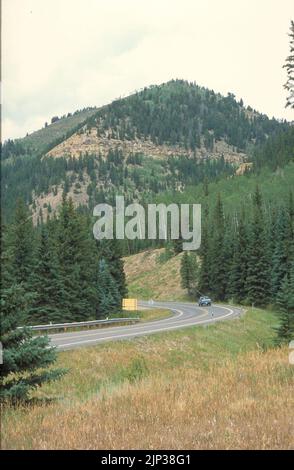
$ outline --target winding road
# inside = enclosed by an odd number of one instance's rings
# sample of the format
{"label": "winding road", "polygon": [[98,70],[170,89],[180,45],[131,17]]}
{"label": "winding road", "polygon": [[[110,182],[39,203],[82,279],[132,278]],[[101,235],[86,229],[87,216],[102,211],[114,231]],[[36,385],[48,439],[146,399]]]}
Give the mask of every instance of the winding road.
{"label": "winding road", "polygon": [[151,302],[140,301],[139,306],[145,308],[162,308],[170,310],[172,315],[163,319],[123,326],[102,328],[94,330],[87,330],[72,332],[68,332],[53,334],[49,335],[52,345],[56,346],[58,350],[65,350],[98,344],[104,342],[116,340],[129,339],[136,337],[198,325],[205,325],[222,320],[227,320],[241,316],[242,310],[234,307],[214,305],[210,307],[198,307],[198,305],[192,303],[174,302]]}

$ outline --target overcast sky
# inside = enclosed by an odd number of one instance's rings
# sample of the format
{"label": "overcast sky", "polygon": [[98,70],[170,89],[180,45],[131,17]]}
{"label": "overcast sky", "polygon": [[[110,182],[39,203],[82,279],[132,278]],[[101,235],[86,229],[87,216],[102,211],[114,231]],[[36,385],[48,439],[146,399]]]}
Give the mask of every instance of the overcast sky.
{"label": "overcast sky", "polygon": [[282,88],[286,80],[286,72],[282,67],[289,52],[289,40],[288,36],[290,21],[294,16],[293,0],[2,0],[2,72],[3,84],[2,139],[20,137],[41,127],[55,115],[60,115],[85,107],[106,104],[115,98],[129,93],[144,86],[165,82],[173,78],[183,78],[225,94],[231,92],[259,111],[278,118],[294,119],[293,111],[285,110],[286,91]]}

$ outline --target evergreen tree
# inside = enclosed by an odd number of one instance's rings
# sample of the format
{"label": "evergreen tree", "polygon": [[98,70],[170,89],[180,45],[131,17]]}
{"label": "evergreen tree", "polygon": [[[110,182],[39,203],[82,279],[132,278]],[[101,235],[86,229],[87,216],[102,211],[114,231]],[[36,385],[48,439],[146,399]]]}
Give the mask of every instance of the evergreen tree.
{"label": "evergreen tree", "polygon": [[180,238],[171,240],[172,245],[174,254],[176,255],[182,252],[183,250],[183,240],[181,236],[178,237]]}
{"label": "evergreen tree", "polygon": [[195,253],[189,253],[185,251],[181,260],[181,266],[180,270],[181,280],[181,284],[184,289],[187,289],[189,295],[196,296],[197,292],[198,278],[199,268],[197,260]]}
{"label": "evergreen tree", "polygon": [[203,294],[207,294],[210,290],[210,248],[209,229],[208,212],[206,208],[203,213],[204,213],[204,219],[202,222],[202,226],[201,245],[199,255],[200,253],[201,260],[199,274],[199,283],[198,285],[199,293]]}
{"label": "evergreen tree", "polygon": [[97,246],[99,258],[107,260],[108,269],[114,280],[117,286],[118,291],[121,299],[126,298],[128,294],[124,269],[124,263],[122,257],[122,252],[120,242],[114,239],[112,240],[108,240],[104,239],[106,240],[97,241]]}
{"label": "evergreen tree", "polygon": [[181,285],[183,288],[188,290],[188,293],[190,290],[190,284],[191,280],[190,277],[189,260],[189,256],[187,251],[185,251],[181,260],[181,266],[180,270],[181,280]]}
{"label": "evergreen tree", "polygon": [[49,346],[49,339],[45,336],[33,336],[32,331],[28,328],[18,329],[17,327],[23,324],[26,318],[27,299],[25,293],[21,287],[14,285],[12,287],[2,290],[1,301],[1,340],[3,348],[3,363],[0,369],[0,397],[1,401],[8,399],[14,402],[28,399],[31,391],[45,382],[59,378],[66,371],[59,369],[46,369],[55,362],[56,358],[55,350]]}
{"label": "evergreen tree", "polygon": [[275,242],[272,260],[271,285],[271,291],[273,300],[274,300],[286,275],[290,273],[291,260],[292,256],[292,248],[293,244],[292,235],[291,222],[289,214],[283,209],[280,209],[275,228]]}
{"label": "evergreen tree", "polygon": [[250,226],[248,250],[248,265],[246,283],[247,298],[250,303],[259,306],[264,306],[269,302],[270,296],[270,269],[268,255],[268,239],[266,238],[265,223],[262,208],[262,200],[259,188],[257,186],[253,199],[253,217]]}
{"label": "evergreen tree", "polygon": [[291,190],[289,194],[289,199],[288,210],[290,221],[291,231],[292,231],[291,235],[293,238],[294,224],[294,204],[293,193]]}
{"label": "evergreen tree", "polygon": [[95,280],[95,268],[97,260],[97,255],[94,240],[89,237],[90,231],[85,223],[83,216],[79,215],[73,206],[72,200],[67,201],[63,196],[63,201],[58,222],[58,255],[63,286],[63,291],[61,308],[68,317],[66,320],[71,321],[87,320],[95,317],[97,298]]}
{"label": "evergreen tree", "polygon": [[222,252],[223,262],[223,267],[225,273],[223,283],[223,298],[224,300],[229,298],[229,290],[231,286],[230,283],[230,275],[232,271],[233,267],[234,246],[236,242],[236,234],[231,221],[229,218],[226,218],[224,230],[223,253]]}
{"label": "evergreen tree", "polygon": [[287,98],[286,107],[290,106],[288,107],[294,108],[294,21],[291,21],[289,37],[290,37],[290,55],[287,57],[286,62],[284,66],[286,68],[287,72],[288,79],[284,86],[285,89],[289,92],[289,96]]}
{"label": "evergreen tree", "polygon": [[211,248],[210,275],[210,287],[213,294],[217,300],[225,300],[226,280],[226,263],[224,249],[224,235],[225,231],[224,224],[224,216],[222,202],[219,194],[217,202],[214,213],[213,226],[213,232],[211,244]]}
{"label": "evergreen tree", "polygon": [[55,248],[53,243],[49,236],[47,227],[43,226],[41,230],[41,238],[37,253],[37,263],[32,277],[31,288],[34,293],[34,299],[29,310],[29,322],[35,324],[45,324],[51,322],[61,322],[69,316],[69,312],[65,312],[61,309],[63,293],[63,287],[60,273],[60,269]]}
{"label": "evergreen tree", "polygon": [[197,258],[196,252],[192,252],[191,254],[190,252],[190,275],[191,279],[190,288],[190,292],[193,297],[196,297],[198,292],[199,276],[199,264]]}
{"label": "evergreen tree", "polygon": [[32,272],[35,260],[34,256],[35,252],[35,240],[31,215],[22,199],[18,199],[16,207],[14,221],[11,231],[12,266],[14,279],[18,283],[24,282],[24,284],[28,283]]}
{"label": "evergreen tree", "polygon": [[111,274],[105,259],[100,259],[98,267],[97,284],[98,302],[96,312],[97,317],[103,317],[121,309],[121,296],[117,285],[112,275]]}
{"label": "evergreen tree", "polygon": [[277,304],[279,309],[280,315],[280,325],[277,332],[278,334],[278,342],[289,342],[294,339],[294,262],[292,268],[290,278],[286,275],[284,278],[277,296]]}
{"label": "evergreen tree", "polygon": [[0,235],[1,239],[1,248],[0,252],[1,256],[1,263],[0,261],[1,269],[1,288],[7,288],[12,284],[14,279],[13,276],[12,258],[13,258],[12,248],[11,241],[11,231],[5,226],[1,226],[1,231]]}
{"label": "evergreen tree", "polygon": [[246,283],[247,267],[248,255],[247,250],[248,246],[248,242],[245,223],[245,216],[243,211],[240,218],[238,221],[237,232],[235,237],[235,241],[233,245],[233,256],[231,268],[228,277],[229,277],[228,284],[228,294],[235,302],[239,303],[245,300],[246,296]]}
{"label": "evergreen tree", "polygon": [[203,187],[203,192],[205,197],[207,197],[209,194],[209,187],[208,178],[206,177],[204,178]]}

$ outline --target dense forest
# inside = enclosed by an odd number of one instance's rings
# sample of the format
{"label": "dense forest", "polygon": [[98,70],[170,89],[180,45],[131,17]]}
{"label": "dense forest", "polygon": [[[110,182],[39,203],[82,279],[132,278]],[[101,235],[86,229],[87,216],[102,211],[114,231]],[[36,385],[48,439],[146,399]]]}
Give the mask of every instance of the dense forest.
{"label": "dense forest", "polygon": [[86,192],[89,198],[86,210],[92,209],[99,202],[112,202],[117,192],[122,192],[127,200],[144,199],[147,195],[150,197],[164,190],[182,188],[190,184],[197,184],[204,180],[214,181],[222,177],[233,175],[236,167],[223,159],[200,161],[187,156],[179,157],[170,157],[165,160],[156,160],[137,153],[124,157],[120,150],[113,150],[108,153],[107,158],[103,159],[100,155],[96,156],[90,155],[77,158],[47,158],[43,160],[38,157],[15,158],[13,162],[2,166],[2,200],[3,216],[6,221],[11,220],[17,198],[22,197],[28,205],[32,204],[33,211],[35,209],[34,198],[50,192],[56,195],[58,190],[67,193],[72,189],[77,195],[81,190],[81,185],[86,184]]}
{"label": "dense forest", "polygon": [[281,324],[278,330],[278,339],[290,341],[294,333],[294,203],[292,190],[289,193],[287,201],[268,206],[263,200],[259,187],[257,186],[253,195],[251,204],[242,206],[240,212],[225,214],[220,194],[213,207],[206,205],[203,209],[202,244],[199,253],[184,253],[181,264],[181,273],[182,285],[192,297],[196,298],[200,295],[210,295],[214,301],[225,301],[239,304],[263,307],[271,305],[276,307],[281,314]]}
{"label": "dense forest", "polygon": [[2,226],[1,235],[1,347],[3,347],[3,363],[0,370],[0,401],[9,399],[13,403],[29,398],[30,391],[45,382],[57,379],[67,372],[63,369],[48,367],[56,362],[56,351],[50,347],[50,341],[46,335],[34,336],[33,332],[27,325],[70,322],[104,318],[112,313],[121,312],[122,298],[127,295],[127,290],[120,248],[115,240],[96,241],[92,235],[91,222],[88,216],[81,214],[74,208],[71,200],[64,195],[58,216],[35,227],[32,222],[32,217],[25,203],[19,198],[12,222],[8,225]]}
{"label": "dense forest", "polygon": [[[121,307],[121,300],[127,293],[120,248],[115,240],[107,240],[98,242],[93,238],[91,220],[88,216],[79,213],[73,206],[72,201],[64,196],[58,217],[54,217],[38,227],[33,226],[30,214],[22,200],[18,200],[13,222],[2,231],[2,287],[6,289],[14,285],[21,286],[28,300],[26,309],[27,313],[23,320],[24,324],[36,324],[54,322],[90,320],[104,316],[114,311],[119,311]],[[98,281],[104,278],[103,283]]]}
{"label": "dense forest", "polygon": [[254,169],[258,172],[261,168],[268,167],[273,170],[284,167],[288,163],[294,160],[294,125],[288,129],[284,130],[277,134],[269,136],[269,137],[263,145],[257,145],[254,151],[252,159],[254,163]]}

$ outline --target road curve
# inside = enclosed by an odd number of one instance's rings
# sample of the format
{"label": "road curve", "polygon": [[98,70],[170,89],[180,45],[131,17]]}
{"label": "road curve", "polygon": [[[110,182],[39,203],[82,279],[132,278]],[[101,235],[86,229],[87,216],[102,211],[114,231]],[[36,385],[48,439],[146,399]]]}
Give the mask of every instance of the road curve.
{"label": "road curve", "polygon": [[198,307],[198,305],[192,303],[174,302],[152,302],[152,304],[146,301],[141,301],[138,306],[152,308],[162,308],[171,310],[171,316],[163,319],[137,324],[115,327],[111,327],[73,332],[67,332],[48,335],[52,344],[59,350],[65,350],[94,345],[99,343],[116,340],[129,339],[136,337],[193,326],[210,324],[221,320],[225,320],[235,318],[241,316],[241,309],[229,306],[212,305],[211,307]]}

